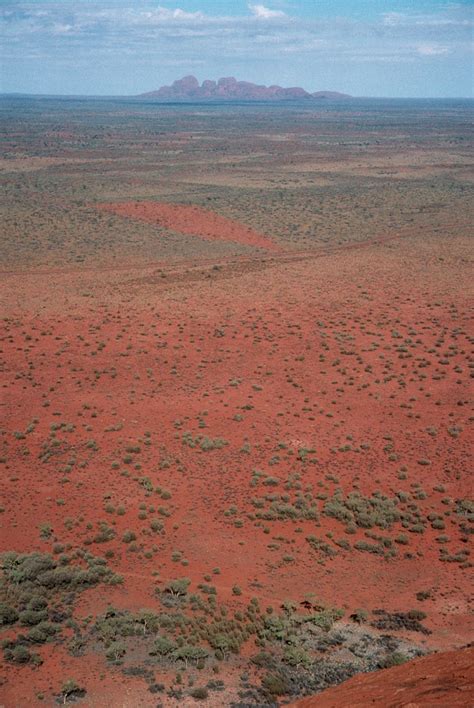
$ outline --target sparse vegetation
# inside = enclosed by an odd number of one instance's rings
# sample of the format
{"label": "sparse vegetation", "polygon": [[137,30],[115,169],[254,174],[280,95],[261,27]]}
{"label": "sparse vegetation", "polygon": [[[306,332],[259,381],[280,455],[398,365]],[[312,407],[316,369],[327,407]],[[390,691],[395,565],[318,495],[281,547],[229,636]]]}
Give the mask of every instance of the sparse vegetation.
{"label": "sparse vegetation", "polygon": [[[449,621],[460,641],[469,642],[465,621],[474,505],[468,494],[472,415],[466,391],[474,374],[465,285],[469,280],[468,218],[473,186],[468,178],[469,114],[461,102],[445,110],[389,105],[272,106],[270,117],[262,106],[157,107],[144,103],[4,97],[2,145],[4,312],[1,327],[3,426],[0,432],[5,537],[1,564],[0,593],[4,685],[18,705],[82,702],[101,702],[95,692],[117,680],[127,690],[141,680],[152,704],[194,701],[266,705],[320,691],[357,673],[395,666],[437,645]],[[97,654],[97,675],[88,686],[83,670]]]}

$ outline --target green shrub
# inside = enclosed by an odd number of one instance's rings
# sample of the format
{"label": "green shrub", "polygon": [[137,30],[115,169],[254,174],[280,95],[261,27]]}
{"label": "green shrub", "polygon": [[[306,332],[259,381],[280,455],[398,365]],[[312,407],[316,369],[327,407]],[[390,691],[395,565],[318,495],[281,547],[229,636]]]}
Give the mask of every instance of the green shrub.
{"label": "green shrub", "polygon": [[288,693],[290,687],[285,677],[280,674],[271,674],[269,673],[264,676],[262,680],[262,687],[264,691],[272,696],[284,695]]}
{"label": "green shrub", "polygon": [[47,611],[43,610],[36,611],[34,610],[25,610],[19,613],[19,620],[22,625],[29,626],[33,626],[38,624],[48,619],[48,615]]}
{"label": "green shrub", "polygon": [[283,661],[293,667],[304,666],[306,667],[310,665],[311,659],[309,655],[302,647],[298,647],[294,646],[287,649],[284,653],[283,657]]}
{"label": "green shrub", "polygon": [[78,698],[83,698],[86,694],[86,690],[78,685],[74,679],[69,679],[63,683],[60,694],[59,699],[62,699],[62,703],[65,704]]}
{"label": "green shrub", "polygon": [[407,614],[409,619],[417,620],[420,621],[425,620],[427,616],[425,612],[415,609],[411,609]]}
{"label": "green shrub", "polygon": [[380,662],[380,668],[388,668],[401,665],[408,661],[408,657],[400,652],[394,652],[388,655],[384,660]]}
{"label": "green shrub", "polygon": [[117,661],[125,655],[126,649],[125,645],[122,642],[116,641],[111,643],[107,649],[106,654],[107,659],[113,661]]}
{"label": "green shrub", "polygon": [[130,530],[126,530],[123,535],[121,540],[125,543],[131,543],[131,542],[136,540],[136,534],[132,531]]}
{"label": "green shrub", "polygon": [[191,583],[191,579],[186,578],[171,580],[165,587],[165,592],[175,596],[185,596]]}
{"label": "green shrub", "polygon": [[193,688],[190,692],[190,695],[197,700],[203,700],[207,699],[209,695],[209,690],[205,687],[195,687],[197,688]]}
{"label": "green shrub", "polygon": [[18,619],[18,612],[12,607],[3,602],[0,602],[0,626],[5,625],[14,624]]}
{"label": "green shrub", "polygon": [[152,649],[148,652],[152,656],[163,656],[161,657],[169,656],[177,647],[176,642],[172,640],[165,636],[158,636],[155,640]]}

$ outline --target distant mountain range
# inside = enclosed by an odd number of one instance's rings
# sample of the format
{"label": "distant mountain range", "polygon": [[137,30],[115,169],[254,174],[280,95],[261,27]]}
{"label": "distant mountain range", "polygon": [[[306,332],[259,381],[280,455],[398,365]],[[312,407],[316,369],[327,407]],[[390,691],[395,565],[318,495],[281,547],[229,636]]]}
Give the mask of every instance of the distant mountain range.
{"label": "distant mountain range", "polygon": [[191,75],[175,81],[171,86],[164,86],[156,90],[142,94],[138,97],[165,102],[174,101],[214,100],[243,101],[277,101],[307,99],[328,99],[333,100],[351,98],[346,94],[330,91],[321,91],[310,93],[299,87],[284,88],[277,85],[266,86],[244,81],[238,81],[233,77],[221,78],[217,81],[206,80],[200,85],[196,77]]}

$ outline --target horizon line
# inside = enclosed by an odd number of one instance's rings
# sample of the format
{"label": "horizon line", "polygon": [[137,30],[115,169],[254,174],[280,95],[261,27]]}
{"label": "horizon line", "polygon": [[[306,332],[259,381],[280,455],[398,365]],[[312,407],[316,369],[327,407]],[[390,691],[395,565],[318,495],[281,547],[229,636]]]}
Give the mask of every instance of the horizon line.
{"label": "horizon line", "polygon": [[[230,98],[219,97],[213,98],[181,99],[155,99],[151,97],[147,98],[146,94],[151,92],[147,92],[140,94],[102,94],[46,93],[34,93],[19,91],[10,91],[6,92],[0,91],[0,97],[16,97],[73,98],[109,98],[138,99],[152,101],[159,103],[206,103],[219,102],[278,103],[303,102],[309,99],[320,100],[332,100],[313,96],[311,92],[307,97],[286,99],[252,99]],[[474,95],[470,96],[451,95],[447,96],[403,96],[381,95],[353,95],[345,94],[344,101],[355,99],[365,99],[418,100],[474,100]],[[331,89],[319,89],[316,93],[342,93]]]}

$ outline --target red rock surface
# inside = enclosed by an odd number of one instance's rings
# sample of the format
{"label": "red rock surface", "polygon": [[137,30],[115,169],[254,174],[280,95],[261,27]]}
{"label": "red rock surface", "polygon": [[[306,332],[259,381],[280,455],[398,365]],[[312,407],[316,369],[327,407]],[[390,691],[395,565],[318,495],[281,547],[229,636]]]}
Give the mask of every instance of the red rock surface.
{"label": "red rock surface", "polygon": [[204,80],[201,86],[195,76],[190,75],[176,81],[170,86],[163,86],[158,89],[141,95],[142,97],[163,100],[207,100],[211,99],[224,100],[289,100],[314,98],[342,98],[347,96],[336,92],[319,92],[310,95],[305,89],[298,87],[284,88],[278,85],[266,86],[244,81],[238,81],[233,77],[220,78],[217,82],[212,80]]}
{"label": "red rock surface", "polygon": [[293,708],[366,708],[370,706],[388,708],[417,708],[421,706],[447,708],[474,706],[474,647],[456,651],[435,654],[415,660],[406,664],[371,674],[360,674],[337,687],[329,689],[316,696],[306,698],[292,704]]}

